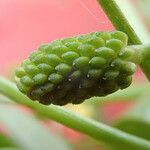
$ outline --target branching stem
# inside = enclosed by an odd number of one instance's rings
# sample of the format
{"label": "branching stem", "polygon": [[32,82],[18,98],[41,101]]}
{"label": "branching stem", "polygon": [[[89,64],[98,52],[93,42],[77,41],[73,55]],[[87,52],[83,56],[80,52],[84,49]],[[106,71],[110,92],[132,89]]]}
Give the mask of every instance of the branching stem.
{"label": "branching stem", "polygon": [[75,130],[90,136],[109,145],[114,146],[114,147],[119,145],[123,147],[126,147],[130,149],[141,150],[141,149],[146,150],[150,150],[150,142],[146,140],[142,139],[126,133],[103,124],[95,121],[91,119],[80,116],[71,112],[67,110],[62,107],[52,105],[50,106],[45,106],[38,103],[32,101],[25,96],[19,92],[15,85],[9,81],[1,77],[0,78],[0,92],[10,98],[14,101],[20,104],[22,104],[28,106],[34,110],[38,114],[42,116],[56,121]]}
{"label": "branching stem", "polygon": [[[127,19],[122,12],[115,1],[113,0],[97,0],[109,18],[116,29],[124,32],[129,36],[129,43],[132,45],[142,44],[141,40],[139,38],[129,23]],[[140,64],[140,66],[148,79],[150,82],[150,62],[148,59],[144,61]],[[147,52],[147,58],[150,58],[148,54]],[[149,50],[150,52],[150,49],[148,49]]]}

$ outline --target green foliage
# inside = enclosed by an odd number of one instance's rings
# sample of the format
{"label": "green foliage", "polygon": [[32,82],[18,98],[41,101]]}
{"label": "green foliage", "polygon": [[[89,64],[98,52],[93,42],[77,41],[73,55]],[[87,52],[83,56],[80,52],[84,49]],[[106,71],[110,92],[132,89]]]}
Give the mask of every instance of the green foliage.
{"label": "green foliage", "polygon": [[12,147],[10,148],[15,147],[16,147],[16,146],[12,140],[8,137],[5,135],[1,133],[0,134],[0,150],[1,148],[5,148],[8,147],[6,148]]}
{"label": "green foliage", "polygon": [[129,110],[128,111],[124,116],[117,121],[118,122],[113,125],[116,125],[114,126],[124,131],[135,135],[146,139],[149,140],[150,140],[150,108],[149,94],[145,95],[141,97],[138,101],[136,105]]}
{"label": "green foliage", "polygon": [[43,150],[54,149],[68,150],[70,149],[68,145],[60,138],[57,136],[53,135],[53,134],[48,132],[47,129],[46,129],[40,125],[39,121],[32,116],[29,117],[29,116],[23,113],[17,109],[12,105],[8,105],[4,104],[6,105],[0,105],[0,123],[5,126],[10,133],[9,138],[8,140],[5,136],[0,136],[0,137],[2,140],[0,143],[0,147],[10,147],[16,145],[19,149],[24,150],[38,150],[45,149]]}

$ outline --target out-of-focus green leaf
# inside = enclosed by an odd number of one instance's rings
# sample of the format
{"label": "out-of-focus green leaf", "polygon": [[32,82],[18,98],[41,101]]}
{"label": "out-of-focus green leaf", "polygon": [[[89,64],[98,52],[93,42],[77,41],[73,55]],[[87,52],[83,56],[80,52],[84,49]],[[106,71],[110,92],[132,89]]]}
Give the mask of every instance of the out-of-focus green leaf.
{"label": "out-of-focus green leaf", "polygon": [[9,148],[5,147],[7,148],[0,148],[0,150],[19,150],[21,149],[13,148]]}
{"label": "out-of-focus green leaf", "polygon": [[0,148],[0,150],[19,150],[21,149],[10,147],[3,147],[5,148]]}
{"label": "out-of-focus green leaf", "polygon": [[11,139],[6,136],[2,134],[0,134],[0,148],[5,147],[17,147],[15,145],[11,140]]}
{"label": "out-of-focus green leaf", "polygon": [[10,137],[15,144],[22,150],[68,150],[71,148],[59,137],[57,137],[47,131],[38,121],[38,120],[31,116],[30,117],[24,114],[20,111],[16,109],[11,105],[0,105],[0,123],[4,125],[8,130],[11,134]]}
{"label": "out-of-focus green leaf", "polygon": [[0,105],[2,103],[6,104],[10,103],[14,103],[14,102],[10,100],[10,99],[5,96],[0,94]]}
{"label": "out-of-focus green leaf", "polygon": [[149,140],[150,140],[150,100],[149,95],[139,100],[137,104],[132,108],[119,120],[115,123],[115,127],[116,127],[124,131],[135,135],[146,139]]}

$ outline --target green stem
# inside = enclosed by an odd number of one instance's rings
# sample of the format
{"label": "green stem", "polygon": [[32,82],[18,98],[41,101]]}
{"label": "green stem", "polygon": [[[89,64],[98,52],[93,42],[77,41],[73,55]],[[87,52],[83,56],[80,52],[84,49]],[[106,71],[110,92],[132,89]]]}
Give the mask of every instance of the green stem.
{"label": "green stem", "polygon": [[[136,63],[137,64],[139,64],[143,70],[148,79],[150,80],[150,44],[144,44],[142,45],[135,45],[129,46],[124,49],[124,53],[126,53],[126,55],[130,55],[129,58],[125,58],[125,59],[130,60]],[[123,53],[122,56],[124,55]],[[130,53],[132,54],[129,54]]]}
{"label": "green stem", "polygon": [[140,44],[142,43],[137,35],[122,12],[115,1],[113,0],[97,0],[109,18],[116,29],[124,32],[128,34],[129,38],[129,42],[132,44]]}
{"label": "green stem", "polygon": [[[116,29],[124,32],[128,34],[129,38],[129,43],[132,44],[136,45],[137,44],[142,44],[142,43],[137,35],[133,29],[124,15],[120,9],[117,4],[114,0],[97,0],[109,18]],[[141,65],[140,65],[142,69],[146,76],[149,80],[150,82],[150,70],[149,63],[150,65],[150,61],[147,60],[143,61]],[[149,50],[150,52],[150,49]]]}
{"label": "green stem", "polygon": [[132,149],[139,150],[143,149],[146,150],[150,150],[150,142],[141,138],[136,137],[132,135],[125,133],[117,129],[116,129],[95,121],[91,119],[80,116],[69,111],[61,107],[52,105],[50,106],[46,106],[42,105],[37,102],[34,102],[19,92],[15,85],[9,81],[1,77],[0,78],[0,92],[7,96],[17,103],[22,104],[28,106],[34,110],[38,114],[56,121],[71,128],[81,132],[82,133],[86,134],[96,139],[112,146],[118,146],[118,145]]}
{"label": "green stem", "polygon": [[143,45],[140,47],[139,48],[143,50],[143,60],[140,65],[143,71],[149,80],[150,80],[150,44],[145,44],[147,45]]}

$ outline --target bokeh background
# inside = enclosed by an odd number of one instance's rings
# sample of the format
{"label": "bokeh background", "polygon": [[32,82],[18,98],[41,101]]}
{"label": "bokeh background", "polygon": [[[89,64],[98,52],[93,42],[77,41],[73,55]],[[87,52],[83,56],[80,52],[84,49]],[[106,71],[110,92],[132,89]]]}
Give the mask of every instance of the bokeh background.
{"label": "bokeh background", "polygon": [[54,0],[56,1],[48,0],[0,0],[0,8],[1,12],[0,17],[0,32],[1,36],[0,41],[0,52],[1,54],[0,59],[0,63],[1,73],[14,66],[19,64],[21,60],[26,58],[29,54],[31,52],[37,48],[40,44],[50,42],[55,39],[86,33],[94,31],[112,30],[113,28],[107,18],[104,14],[95,0],[83,0],[85,1],[77,0]]}
{"label": "bokeh background", "polygon": [[[29,53],[30,53],[44,43],[48,43],[55,39],[60,38],[72,36],[91,32],[96,31],[110,31],[115,29],[98,4],[96,0],[0,0],[0,74],[14,81],[14,69],[19,65],[21,61],[28,57]],[[135,105],[135,101],[119,101],[106,103],[99,105],[91,105],[90,103],[86,103],[77,106],[67,105],[66,108],[81,114],[104,122],[111,125],[111,123],[118,119],[122,114]],[[68,128],[56,123],[50,120],[44,119],[46,120],[40,120],[40,122],[44,127],[67,140],[72,146],[74,150],[100,150],[104,149],[104,146],[88,137],[72,130]],[[150,40],[150,11],[149,13],[150,5],[150,0],[126,0],[130,3],[131,13],[135,15],[137,19],[134,20],[138,26],[137,30],[143,39],[146,41]],[[134,77],[134,83],[132,83],[136,85],[143,84],[147,84],[147,80],[142,73],[140,69],[138,69],[136,74]],[[15,106],[20,110],[29,115],[33,115],[32,110],[23,106]],[[7,129],[1,125],[1,132],[7,133]],[[123,5],[124,2],[117,2]],[[135,16],[129,16],[132,18]]]}

